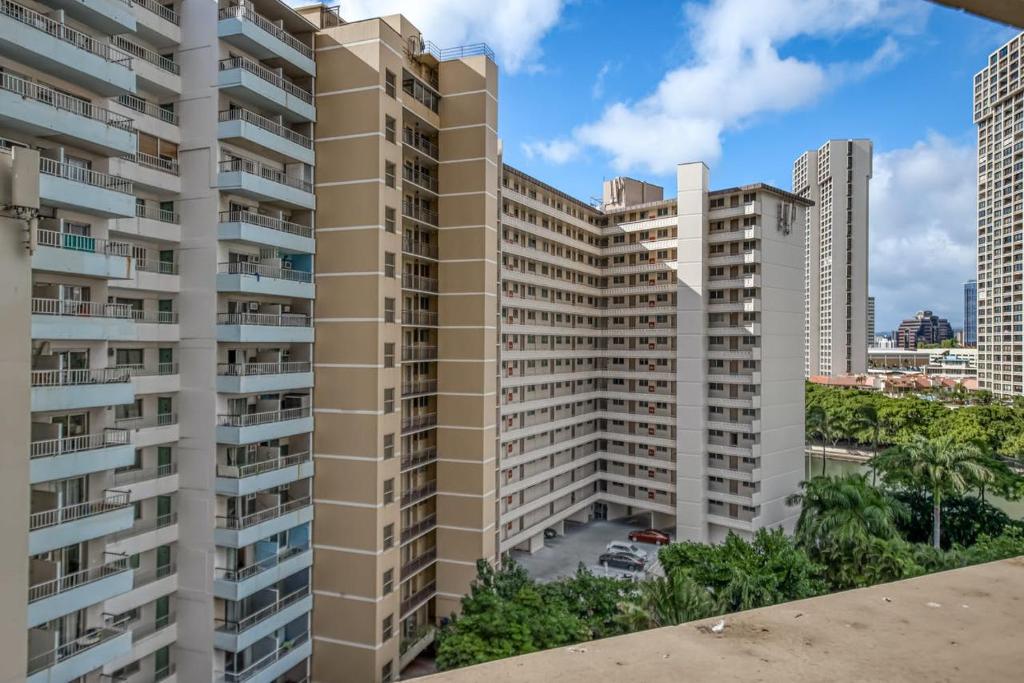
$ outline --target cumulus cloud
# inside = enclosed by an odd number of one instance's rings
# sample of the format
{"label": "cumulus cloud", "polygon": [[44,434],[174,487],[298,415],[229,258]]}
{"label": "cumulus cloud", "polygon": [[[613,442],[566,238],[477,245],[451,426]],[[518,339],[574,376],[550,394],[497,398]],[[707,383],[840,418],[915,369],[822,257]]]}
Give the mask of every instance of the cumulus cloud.
{"label": "cumulus cloud", "polygon": [[425,38],[443,48],[484,41],[495,51],[497,59],[506,72],[535,71],[541,68],[539,43],[557,22],[564,6],[564,0],[502,0],[498,3],[478,0],[346,0],[341,6],[341,16],[348,21],[395,14],[403,14],[422,31]]}
{"label": "cumulus cloud", "polygon": [[617,172],[638,168],[657,173],[669,172],[676,163],[693,160],[716,161],[721,151],[721,137],[725,131],[743,126],[758,114],[787,111],[812,103],[826,90],[848,80],[865,77],[899,60],[900,48],[895,38],[889,34],[873,54],[863,61],[823,64],[780,54],[781,47],[800,36],[828,39],[859,29],[898,26],[901,31],[920,26],[927,11],[925,4],[900,0],[776,0],[758,4],[757,11],[751,11],[750,0],[714,0],[708,5],[688,4],[685,9],[693,59],[667,72],[653,92],[634,102],[616,102],[607,107],[599,119],[577,127],[572,134],[579,150],[587,146],[606,152]]}
{"label": "cumulus cloud", "polygon": [[577,156],[580,146],[574,141],[565,139],[555,139],[557,140],[522,143],[521,148],[528,159],[540,158],[552,163],[559,164],[564,163]]}
{"label": "cumulus cloud", "polygon": [[614,62],[608,61],[602,64],[595,77],[595,80],[592,86],[591,94],[594,99],[600,99],[604,97],[605,91],[605,81],[610,74],[619,70],[621,64]]}
{"label": "cumulus cloud", "polygon": [[976,273],[976,151],[971,144],[959,144],[933,132],[911,147],[875,154],[870,191],[870,292],[876,299],[876,329],[880,332],[891,330],[902,320],[920,309],[929,308],[958,327],[962,322],[962,284]]}

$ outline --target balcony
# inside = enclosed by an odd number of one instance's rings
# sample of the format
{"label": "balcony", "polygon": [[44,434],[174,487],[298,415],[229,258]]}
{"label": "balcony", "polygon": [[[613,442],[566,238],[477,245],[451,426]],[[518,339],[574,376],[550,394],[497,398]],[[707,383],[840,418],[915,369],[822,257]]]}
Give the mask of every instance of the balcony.
{"label": "balcony", "polygon": [[401,529],[401,543],[405,544],[427,532],[435,527],[437,518],[436,514],[432,514],[427,517],[419,521]]}
{"label": "balcony", "polygon": [[438,192],[438,182],[436,176],[431,175],[411,168],[407,166],[403,168],[403,180],[418,188],[429,192],[436,195]]}
{"label": "balcony", "polygon": [[315,200],[312,183],[303,179],[295,177],[282,170],[268,166],[255,160],[236,158],[219,162],[218,170],[218,186],[221,190],[230,192],[256,200],[277,203],[294,208],[310,210],[315,209]]}
{"label": "balcony", "polygon": [[430,583],[401,601],[400,610],[403,619],[429,599],[436,593],[436,582],[432,581]]}
{"label": "balcony", "polygon": [[217,443],[236,445],[262,442],[313,431],[313,420],[309,406],[237,415],[217,415]]}
{"label": "balcony", "polygon": [[149,499],[159,495],[169,495],[179,490],[179,483],[177,463],[171,462],[166,464],[142,468],[143,467],[122,470],[113,472],[113,483],[119,490],[123,490],[129,493],[132,500],[140,500]]}
{"label": "balcony", "polygon": [[283,643],[273,651],[253,663],[246,668],[239,671],[225,671],[223,675],[224,683],[242,683],[255,680],[264,681],[276,681],[291,669],[312,655],[312,643],[307,632]]}
{"label": "balcony", "polygon": [[402,288],[416,291],[432,293],[437,293],[439,289],[439,284],[437,279],[409,273],[403,273],[402,278]]}
{"label": "balcony", "polygon": [[148,201],[142,202],[136,201],[134,216],[130,218],[121,218],[110,223],[110,230],[150,239],[165,241],[180,242],[181,236],[180,217],[175,211],[168,209],[161,209],[158,203],[154,201]]}
{"label": "balcony", "polygon": [[138,520],[130,528],[112,535],[105,539],[107,543],[107,552],[111,554],[130,555],[151,550],[159,546],[176,542],[178,538],[178,520],[176,511],[157,517]]}
{"label": "balcony", "polygon": [[130,4],[121,0],[91,0],[87,2],[80,0],[52,0],[48,5],[58,9],[64,10],[69,17],[76,19],[107,34],[116,34],[136,31],[136,22]]}
{"label": "balcony", "polygon": [[29,555],[36,555],[67,546],[106,536],[131,527],[133,522],[134,512],[126,492],[110,490],[103,500],[86,502],[64,507],[52,508],[31,513],[29,517]]}
{"label": "balcony", "polygon": [[141,448],[173,442],[179,440],[180,432],[177,414],[172,412],[152,415],[122,418],[115,419],[115,425],[119,428],[133,431],[133,440],[137,448]]}
{"label": "balcony", "polygon": [[403,579],[410,577],[413,573],[417,572],[433,563],[436,559],[437,555],[436,547],[432,547],[421,553],[409,561],[402,564],[401,569],[401,575]]}
{"label": "balcony", "polygon": [[41,204],[108,218],[135,216],[135,201],[133,184],[131,180],[48,158],[40,158],[39,192]]}
{"label": "balcony", "polygon": [[241,651],[286,625],[312,609],[312,596],[309,585],[300,588],[249,615],[235,621],[219,620],[214,636],[214,645],[216,649],[232,652]]}
{"label": "balcony", "polygon": [[315,159],[312,140],[308,137],[294,131],[288,127],[246,109],[235,108],[220,112],[218,119],[218,139],[232,141],[240,147],[246,148],[265,155],[284,157],[284,160],[296,161],[312,165]]}
{"label": "balcony", "polygon": [[436,211],[409,201],[403,201],[402,208],[403,216],[411,219],[429,224],[434,226],[438,226],[438,215]]}
{"label": "balcony", "polygon": [[28,628],[34,627],[73,612],[83,609],[132,590],[133,576],[128,565],[128,558],[120,558],[107,563],[31,585],[28,594]]}
{"label": "balcony", "polygon": [[132,386],[130,373],[120,368],[99,368],[97,369],[44,369],[31,371],[31,409],[35,412],[47,412],[110,406],[130,403],[135,400],[135,394]]}
{"label": "balcony", "polygon": [[33,339],[126,341],[135,339],[136,335],[135,324],[129,307],[125,305],[63,299],[54,299],[33,297],[31,304]]}
{"label": "balcony", "polygon": [[128,243],[109,240],[46,229],[37,229],[37,242],[38,248],[32,256],[32,266],[33,270],[107,279],[130,279],[135,277],[134,263],[130,257],[131,247]]}
{"label": "balcony", "polygon": [[435,494],[437,489],[437,482],[434,480],[422,485],[403,491],[401,499],[401,507],[407,507],[419,502]]}
{"label": "balcony", "polygon": [[[26,80],[6,72],[0,75],[0,125],[11,130],[22,131],[30,135],[84,148],[103,155],[116,155],[133,151],[137,144],[132,119],[119,115],[105,108],[66,94],[44,85]],[[120,0],[108,0],[116,4]]]}
{"label": "balcony", "polygon": [[180,193],[182,183],[177,159],[140,152],[135,152],[110,161],[110,170],[119,176],[132,178],[134,187],[144,189],[164,197],[171,197]]}
{"label": "balcony", "polygon": [[30,648],[26,683],[50,683],[76,680],[101,667],[108,662],[130,654],[132,650],[132,637],[125,620],[101,627],[88,629],[84,635],[61,646],[39,653]]}
{"label": "balcony", "polygon": [[426,310],[414,310],[406,309],[402,311],[402,325],[412,326],[435,327],[438,325],[438,313]]}
{"label": "balcony", "polygon": [[272,488],[313,476],[314,466],[309,451],[265,459],[241,465],[226,465],[218,464],[217,469],[216,490],[219,494],[231,496],[241,496]]}
{"label": "balcony", "polygon": [[311,318],[303,314],[281,313],[283,314],[250,312],[251,313],[217,313],[217,341],[225,342],[312,343],[314,338]]}
{"label": "balcony", "polygon": [[240,548],[250,545],[264,538],[310,522],[313,518],[312,500],[308,495],[273,507],[240,517],[217,516],[214,538],[216,545],[234,548]]}
{"label": "balcony", "polygon": [[[234,45],[262,60],[271,60],[280,59],[309,76],[315,76],[316,72],[313,51],[311,47],[299,41],[285,29],[255,11],[252,5],[222,7],[219,11],[218,36],[227,43]],[[312,25],[307,30],[312,31]]]}
{"label": "balcony", "polygon": [[[80,85],[100,95],[109,97],[124,92],[135,92],[135,77],[130,56],[99,39],[76,30],[54,19],[11,0],[0,0],[0,51],[6,56],[33,68]],[[89,3],[93,8],[104,2]]]}
{"label": "balcony", "polygon": [[409,382],[403,382],[402,387],[402,394],[403,398],[428,394],[433,394],[437,393],[437,388],[438,384],[436,379],[422,379]]}
{"label": "balcony", "polygon": [[420,256],[428,259],[435,260],[438,258],[438,248],[436,243],[419,240],[407,235],[403,237],[402,249],[404,253]]}
{"label": "balcony", "polygon": [[286,297],[302,299],[313,299],[315,295],[312,273],[303,271],[255,262],[240,262],[219,263],[217,278],[217,291],[222,292],[229,292]]}
{"label": "balcony", "polygon": [[752,250],[748,251],[728,254],[724,253],[710,254],[708,258],[707,263],[709,267],[753,264],[759,262],[761,257],[759,250]]}
{"label": "balcony", "polygon": [[432,428],[437,424],[437,413],[427,413],[429,414],[409,415],[403,415],[402,420],[402,434],[404,435]]}
{"label": "balcony", "polygon": [[215,569],[214,595],[222,599],[237,601],[275,584],[279,581],[311,566],[313,557],[312,549],[307,544],[288,548],[282,552],[240,569]]}
{"label": "balcony", "polygon": [[131,465],[134,460],[134,449],[127,430],[110,428],[97,433],[68,437],[32,441],[30,445],[30,484],[66,479]]}
{"label": "balcony", "polygon": [[287,252],[312,254],[315,250],[315,243],[311,227],[260,214],[250,211],[226,211],[220,213],[218,228],[218,239],[222,240],[235,241],[263,246],[273,246]]}
{"label": "balcony", "polygon": [[402,350],[402,362],[419,362],[423,361],[436,360],[438,356],[438,347],[434,345],[419,344],[403,345]]}
{"label": "balcony", "polygon": [[218,363],[217,392],[236,394],[247,393],[268,393],[301,388],[313,387],[313,377],[312,364],[307,361],[296,361],[292,362],[265,362],[234,364]]}
{"label": "balcony", "polygon": [[141,36],[149,43],[159,48],[166,48],[178,45],[181,41],[180,16],[172,8],[164,6],[159,0],[131,0],[137,24],[136,31]]}
{"label": "balcony", "polygon": [[307,121],[315,121],[315,107],[312,93],[296,85],[278,72],[245,57],[232,57],[219,62],[218,84],[220,89],[235,98],[251,105],[256,109],[275,112],[290,122]]}
{"label": "balcony", "polygon": [[429,447],[408,453],[403,453],[401,461],[401,470],[406,471],[436,461],[437,457],[437,451],[436,447]]}
{"label": "balcony", "polygon": [[145,90],[154,92],[166,97],[181,94],[182,84],[179,65],[171,59],[161,55],[120,35],[111,37],[111,42],[116,48],[134,57],[133,64],[139,83]]}
{"label": "balcony", "polygon": [[403,129],[403,141],[406,146],[426,155],[436,162],[439,160],[439,152],[437,144],[428,137],[418,133],[414,133],[411,129]]}

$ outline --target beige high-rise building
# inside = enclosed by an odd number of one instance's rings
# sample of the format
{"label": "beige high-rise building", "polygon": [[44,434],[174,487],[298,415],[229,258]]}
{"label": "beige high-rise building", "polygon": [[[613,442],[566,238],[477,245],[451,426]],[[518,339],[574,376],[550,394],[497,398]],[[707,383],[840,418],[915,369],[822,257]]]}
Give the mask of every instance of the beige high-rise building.
{"label": "beige high-rise building", "polygon": [[805,375],[836,375],[867,372],[866,350],[868,305],[868,194],[872,168],[873,145],[868,139],[828,140],[818,150],[805,152],[793,164],[792,192],[813,202],[805,215]]}
{"label": "beige high-rise building", "polygon": [[979,387],[1001,396],[1024,394],[1024,325],[1021,320],[1021,309],[1024,304],[1024,276],[1021,272],[1021,253],[1024,236],[1021,207],[1024,196],[1020,180],[1021,148],[1021,110],[1024,105],[1024,92],[1020,88],[1020,58],[1024,37],[1018,35],[990,55],[987,66],[974,76],[974,121],[978,128],[978,227],[977,284],[977,334]]}

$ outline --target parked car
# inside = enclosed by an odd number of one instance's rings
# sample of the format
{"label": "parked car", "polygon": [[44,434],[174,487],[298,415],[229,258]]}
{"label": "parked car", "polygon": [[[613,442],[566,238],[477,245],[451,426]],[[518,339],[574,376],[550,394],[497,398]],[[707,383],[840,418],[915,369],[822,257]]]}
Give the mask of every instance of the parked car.
{"label": "parked car", "polygon": [[623,541],[612,541],[607,544],[606,548],[606,552],[625,553],[633,555],[646,562],[648,558],[648,552],[634,544]]}
{"label": "parked car", "polygon": [[644,530],[637,530],[630,532],[628,536],[630,541],[641,543],[652,543],[658,545],[668,545],[671,541],[670,537],[666,534],[656,529],[646,529]]}
{"label": "parked car", "polygon": [[543,533],[545,539],[552,539],[556,537],[557,533],[554,528],[545,528]]}
{"label": "parked car", "polygon": [[625,553],[604,553],[598,558],[599,564],[634,571],[638,571],[643,570],[645,565],[644,561],[632,555]]}

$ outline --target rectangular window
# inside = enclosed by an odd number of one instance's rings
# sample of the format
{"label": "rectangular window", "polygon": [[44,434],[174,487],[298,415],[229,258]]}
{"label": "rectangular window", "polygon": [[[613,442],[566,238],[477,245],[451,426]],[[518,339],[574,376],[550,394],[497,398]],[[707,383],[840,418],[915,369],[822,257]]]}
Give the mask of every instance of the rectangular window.
{"label": "rectangular window", "polygon": [[395,343],[391,342],[386,342],[384,345],[384,368],[395,368]]}
{"label": "rectangular window", "polygon": [[394,569],[388,569],[383,574],[382,583],[383,585],[382,590],[384,595],[390,594],[394,588]]}
{"label": "rectangular window", "polygon": [[395,323],[395,298],[385,297],[384,300],[384,321],[387,323]]}
{"label": "rectangular window", "polygon": [[396,143],[396,119],[386,115],[385,118],[385,139],[391,143]]}
{"label": "rectangular window", "polygon": [[396,278],[396,253],[385,252],[384,257],[384,273],[385,277],[392,278]]}
{"label": "rectangular window", "polygon": [[385,231],[392,234],[396,233],[396,209],[393,207],[385,207],[384,214],[384,223]]}
{"label": "rectangular window", "polygon": [[393,615],[387,615],[382,622],[382,640],[385,641],[389,640],[393,634]]}
{"label": "rectangular window", "polygon": [[388,97],[396,98],[396,74],[387,69],[385,72],[385,92]]}
{"label": "rectangular window", "polygon": [[381,679],[383,683],[392,683],[393,679],[393,668],[392,661],[388,661],[382,668]]}
{"label": "rectangular window", "polygon": [[389,414],[395,412],[395,397],[394,399],[395,392],[394,388],[384,388],[384,404],[383,408],[385,414]]}
{"label": "rectangular window", "polygon": [[394,502],[394,479],[388,479],[383,482],[383,500],[384,504],[389,504]]}
{"label": "rectangular window", "polygon": [[385,526],[383,530],[383,549],[387,550],[394,546],[394,523]]}
{"label": "rectangular window", "polygon": [[396,188],[396,165],[392,162],[385,162],[385,169],[384,178],[386,187]]}

